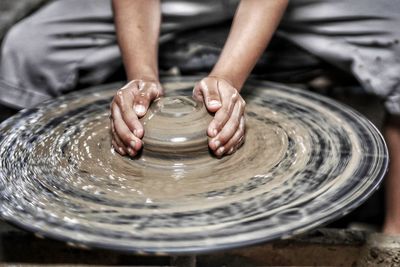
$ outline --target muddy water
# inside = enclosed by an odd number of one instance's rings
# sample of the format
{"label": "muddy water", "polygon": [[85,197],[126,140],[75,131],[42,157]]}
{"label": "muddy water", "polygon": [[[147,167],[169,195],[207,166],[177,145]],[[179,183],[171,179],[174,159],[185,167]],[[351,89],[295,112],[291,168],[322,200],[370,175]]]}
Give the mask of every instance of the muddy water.
{"label": "muddy water", "polygon": [[248,244],[288,236],[311,228],[344,214],[359,204],[377,187],[387,167],[387,152],[383,139],[371,123],[349,109],[328,99],[302,91],[268,83],[249,82],[243,93],[246,103],[247,134],[245,145],[236,153],[218,160],[207,149],[206,127],[211,119],[202,105],[185,96],[190,96],[194,79],[165,81],[167,99],[156,102],[143,120],[146,130],[143,153],[136,158],[122,157],[111,148],[108,107],[117,85],[82,92],[51,101],[32,110],[28,110],[4,122],[0,129],[0,211],[3,217],[35,232],[86,245],[141,252],[168,253],[211,250]]}

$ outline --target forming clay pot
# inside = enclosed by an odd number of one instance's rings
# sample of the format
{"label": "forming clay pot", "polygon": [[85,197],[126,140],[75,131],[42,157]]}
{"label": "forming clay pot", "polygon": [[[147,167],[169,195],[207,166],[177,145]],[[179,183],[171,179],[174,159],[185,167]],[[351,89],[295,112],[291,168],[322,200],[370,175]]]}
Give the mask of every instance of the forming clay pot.
{"label": "forming clay pot", "polygon": [[213,117],[210,115],[202,102],[195,101],[192,97],[186,96],[172,96],[160,98],[153,102],[146,114],[141,120],[145,130],[143,154],[145,156],[163,157],[170,156],[181,157],[182,159],[189,158],[198,158],[209,154],[207,132],[207,128]]}
{"label": "forming clay pot", "polygon": [[219,160],[208,152],[206,129],[211,118],[202,105],[191,99],[193,84],[200,77],[165,80],[166,97],[155,102],[142,120],[145,127],[144,148],[140,156],[133,158],[119,155],[111,148],[109,105],[114,94],[121,84],[114,84],[79,92],[48,101],[34,108],[23,111],[0,124],[0,215],[4,219],[41,235],[55,238],[82,246],[96,247],[140,253],[172,254],[193,253],[245,246],[298,234],[343,216],[362,203],[379,185],[387,169],[388,155],[384,140],[376,128],[364,117],[347,107],[323,96],[273,83],[249,81],[241,93],[246,102],[246,141],[240,150]]}

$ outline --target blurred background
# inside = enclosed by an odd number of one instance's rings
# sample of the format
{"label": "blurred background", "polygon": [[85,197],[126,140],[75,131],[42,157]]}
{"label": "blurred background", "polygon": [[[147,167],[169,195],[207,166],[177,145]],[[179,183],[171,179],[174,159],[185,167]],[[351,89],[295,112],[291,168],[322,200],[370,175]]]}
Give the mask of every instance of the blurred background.
{"label": "blurred background", "polygon": [[[252,78],[278,82],[301,88],[331,97],[348,105],[359,111],[373,122],[378,128],[382,127],[384,116],[384,106],[377,97],[367,94],[360,84],[350,75],[281,38],[278,33],[273,39],[267,50],[260,59],[253,72]],[[226,23],[221,23],[217,26],[205,26],[195,30],[181,31],[173,36],[167,36],[161,40],[159,58],[161,76],[198,75],[204,75],[210,70],[217,60],[229,30],[231,22],[227,19]],[[156,260],[131,258],[106,252],[91,252],[87,254],[79,250],[64,247],[55,241],[44,242],[23,231],[1,222],[0,227],[0,259],[11,259],[18,262],[18,257],[24,262],[43,260],[48,254],[42,252],[54,250],[54,254],[43,262],[57,261],[59,263],[67,262],[92,263],[101,258],[108,264],[123,263],[128,263],[134,260],[143,264],[163,265],[166,261],[163,257]],[[384,216],[383,186],[365,203],[349,215],[327,226],[328,230],[317,231],[312,233],[310,239],[318,243],[321,236],[330,235],[339,242],[346,243],[343,233],[351,233],[342,231],[340,236],[329,232],[329,228],[346,230],[351,229],[360,230],[373,233],[380,230]],[[0,44],[9,29],[20,20],[30,15],[50,1],[46,0],[0,0]],[[0,104],[0,121],[14,114],[18,109]],[[105,82],[121,81],[125,79],[122,64]],[[96,85],[81,81],[77,86],[77,90]],[[352,245],[365,238],[357,232],[353,236]],[[243,253],[234,257],[230,256],[240,266]],[[208,260],[218,262],[215,258],[202,257],[205,265]],[[280,243],[282,248],[288,249],[286,253],[295,253],[286,247],[287,243]],[[293,242],[300,245],[305,239],[300,238]],[[31,249],[39,255],[31,255],[26,249]],[[220,254],[220,260],[228,256]],[[74,256],[76,261],[71,261]],[[56,253],[60,255],[57,259]]]}

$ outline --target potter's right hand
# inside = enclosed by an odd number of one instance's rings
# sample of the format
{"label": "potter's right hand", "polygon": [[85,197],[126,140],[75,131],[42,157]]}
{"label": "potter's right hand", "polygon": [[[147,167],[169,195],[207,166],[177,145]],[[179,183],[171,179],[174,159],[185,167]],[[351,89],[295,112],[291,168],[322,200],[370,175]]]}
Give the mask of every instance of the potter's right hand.
{"label": "potter's right hand", "polygon": [[112,143],[113,147],[119,154],[124,155],[128,154],[133,157],[135,156],[142,147],[142,143],[141,139],[144,134],[144,128],[138,119],[145,115],[150,104],[153,100],[163,95],[163,89],[161,84],[157,81],[133,80],[117,91],[113,99],[110,107],[111,111],[110,122],[111,120]]}
{"label": "potter's right hand", "polygon": [[207,132],[209,139],[209,147],[217,157],[221,157],[226,154],[232,154],[244,143],[245,137],[245,119],[244,114],[245,106],[245,102],[235,87],[229,82],[222,78],[214,76],[208,76],[200,81],[195,87],[193,91],[193,97],[198,100],[204,102],[208,111],[215,114],[213,119],[210,123]]}

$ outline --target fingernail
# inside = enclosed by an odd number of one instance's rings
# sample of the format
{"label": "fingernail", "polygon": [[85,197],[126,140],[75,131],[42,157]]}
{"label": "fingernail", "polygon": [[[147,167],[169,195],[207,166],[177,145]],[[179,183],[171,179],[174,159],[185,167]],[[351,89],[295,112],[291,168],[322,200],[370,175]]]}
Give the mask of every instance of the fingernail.
{"label": "fingernail", "polygon": [[215,100],[212,100],[208,102],[209,104],[209,106],[214,106],[212,107],[216,106],[220,106],[221,105],[219,101]]}
{"label": "fingernail", "polygon": [[131,155],[133,155],[134,152],[133,151],[131,148],[128,148],[128,153]]}
{"label": "fingernail", "polygon": [[134,149],[135,149],[136,143],[133,139],[130,143],[131,147]]}
{"label": "fingernail", "polygon": [[234,149],[233,147],[229,149],[228,154],[232,154]]}
{"label": "fingernail", "polygon": [[215,148],[218,148],[220,145],[221,144],[219,140],[215,140],[214,143]]}
{"label": "fingernail", "polygon": [[138,130],[134,130],[134,133],[136,137],[141,138],[143,135],[143,130],[141,129],[136,129]]}
{"label": "fingernail", "polygon": [[220,147],[216,152],[218,155],[222,155],[224,152],[225,148],[224,147]]}
{"label": "fingernail", "polygon": [[141,105],[135,105],[135,112],[139,115],[143,115],[145,112],[145,107]]}
{"label": "fingernail", "polygon": [[121,147],[120,147],[117,149],[121,152],[119,153],[125,153],[123,148]]}
{"label": "fingernail", "polygon": [[215,128],[211,128],[209,129],[210,135],[210,137],[215,137],[217,134],[217,130]]}

